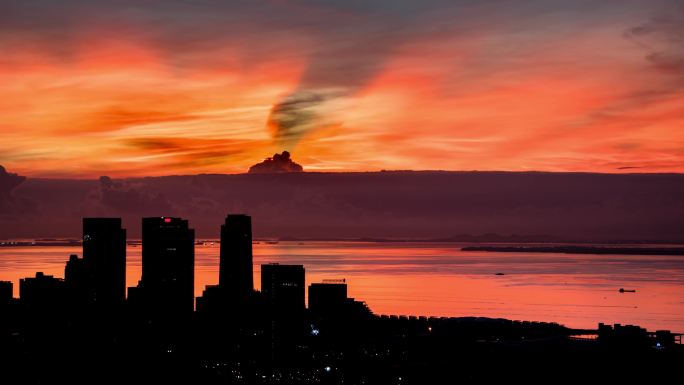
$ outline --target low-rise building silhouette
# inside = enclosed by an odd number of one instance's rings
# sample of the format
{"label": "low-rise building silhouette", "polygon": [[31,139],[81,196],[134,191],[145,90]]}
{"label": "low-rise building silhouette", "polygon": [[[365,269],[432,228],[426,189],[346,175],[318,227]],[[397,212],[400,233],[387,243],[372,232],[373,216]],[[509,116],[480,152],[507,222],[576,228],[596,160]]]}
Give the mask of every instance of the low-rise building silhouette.
{"label": "low-rise building silhouette", "polygon": [[92,304],[94,300],[91,288],[92,278],[86,264],[84,259],[78,257],[78,255],[72,254],[66,264],[64,278],[66,293],[70,301],[78,306],[87,306]]}
{"label": "low-rise building silhouette", "polygon": [[329,313],[340,311],[347,303],[347,285],[345,280],[336,280],[334,281],[325,281],[322,283],[312,283],[308,289],[308,309],[313,312],[318,314]]}
{"label": "low-rise building silhouette", "polygon": [[65,298],[65,290],[64,281],[51,275],[46,275],[42,272],[37,272],[34,277],[29,277],[20,279],[19,292],[22,304],[31,307],[57,307],[62,305]]}
{"label": "low-rise building silhouette", "polygon": [[13,283],[10,281],[0,281],[0,304],[5,304],[10,303],[13,299]]}

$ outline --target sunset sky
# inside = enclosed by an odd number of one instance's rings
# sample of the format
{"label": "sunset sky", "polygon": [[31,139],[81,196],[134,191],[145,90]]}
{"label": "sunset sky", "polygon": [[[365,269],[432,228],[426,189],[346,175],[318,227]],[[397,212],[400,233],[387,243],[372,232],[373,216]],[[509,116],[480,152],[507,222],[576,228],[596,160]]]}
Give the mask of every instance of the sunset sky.
{"label": "sunset sky", "polygon": [[684,172],[684,4],[679,0],[570,1],[564,0],[415,0],[302,0],[241,1],[187,0],[3,0],[0,5],[0,164],[9,171],[32,177],[70,177],[81,178],[210,173],[238,173],[277,151],[287,150],[309,171],[358,171],[390,169],[594,171],[599,172]]}

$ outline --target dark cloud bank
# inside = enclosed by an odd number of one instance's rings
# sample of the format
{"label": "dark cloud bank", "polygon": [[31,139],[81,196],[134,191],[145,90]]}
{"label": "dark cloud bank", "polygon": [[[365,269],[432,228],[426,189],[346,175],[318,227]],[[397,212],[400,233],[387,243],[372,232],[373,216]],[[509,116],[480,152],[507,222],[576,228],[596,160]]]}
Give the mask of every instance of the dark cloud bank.
{"label": "dark cloud bank", "polygon": [[12,191],[27,179],[14,173],[8,173],[3,166],[0,166],[0,218],[11,213],[12,211],[17,209],[18,205],[12,194]]}
{"label": "dark cloud bank", "polygon": [[455,172],[296,173],[177,176],[115,180],[104,178],[89,180],[28,179],[18,184],[16,177],[5,172],[0,175],[3,210],[1,214],[0,238],[79,236],[82,216],[122,216],[131,237],[140,237],[140,216],[173,215],[189,218],[199,237],[217,237],[220,224],[226,213],[247,213],[254,216],[255,236],[279,237],[284,236],[322,238],[389,237],[437,238],[463,234],[546,234],[560,240],[633,240],[684,241],[684,174],[633,174],[623,175],[568,173]]}

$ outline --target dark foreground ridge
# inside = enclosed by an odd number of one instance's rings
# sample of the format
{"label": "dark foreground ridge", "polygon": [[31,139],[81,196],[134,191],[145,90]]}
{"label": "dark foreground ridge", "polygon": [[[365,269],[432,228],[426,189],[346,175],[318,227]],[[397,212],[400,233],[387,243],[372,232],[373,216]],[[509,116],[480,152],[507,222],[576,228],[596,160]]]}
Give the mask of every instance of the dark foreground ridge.
{"label": "dark foreground ridge", "polygon": [[365,303],[348,297],[346,280],[341,279],[308,285],[308,307],[305,300],[305,268],[301,265],[266,264],[261,266],[261,291],[254,290],[251,217],[244,215],[227,215],[221,229],[219,284],[208,288],[194,301],[194,231],[185,219],[169,217],[151,217],[142,219],[142,278],[125,296],[126,233],[119,218],[84,218],[83,223],[83,258],[71,255],[66,265],[64,279],[42,274],[19,280],[20,299],[12,298],[12,282],[0,282],[0,379],[5,383],[39,384],[54,383],[87,384],[98,383],[288,384],[414,384],[517,382],[602,381],[609,383],[642,381],[652,383],[679,377],[678,369],[684,357],[681,335],[665,331],[650,332],[637,326],[599,325],[597,330],[574,330],[558,324],[471,317],[458,318],[374,315]]}

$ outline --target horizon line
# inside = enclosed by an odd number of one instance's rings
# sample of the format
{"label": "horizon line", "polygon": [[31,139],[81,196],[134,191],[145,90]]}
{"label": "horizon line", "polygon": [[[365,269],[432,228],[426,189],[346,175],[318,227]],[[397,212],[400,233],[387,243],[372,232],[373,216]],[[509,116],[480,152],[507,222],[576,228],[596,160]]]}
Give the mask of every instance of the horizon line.
{"label": "horizon line", "polygon": [[354,171],[319,171],[283,172],[261,173],[240,172],[183,174],[176,174],[129,176],[111,176],[106,173],[95,176],[81,176],[76,174],[72,175],[50,176],[42,175],[32,176],[32,175],[8,170],[8,173],[14,173],[29,179],[56,180],[96,180],[102,177],[109,177],[113,179],[136,179],[178,177],[205,176],[240,176],[249,175],[262,176],[269,175],[267,176],[314,174],[372,174],[395,173],[475,173],[490,174],[499,173],[522,174],[579,174],[602,175],[684,175],[684,171],[679,172],[675,171],[656,171],[650,172],[646,171],[636,172],[632,171],[626,172],[618,169],[614,172],[600,171],[560,171],[538,170],[457,170],[432,169],[382,169],[378,170]]}

